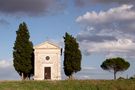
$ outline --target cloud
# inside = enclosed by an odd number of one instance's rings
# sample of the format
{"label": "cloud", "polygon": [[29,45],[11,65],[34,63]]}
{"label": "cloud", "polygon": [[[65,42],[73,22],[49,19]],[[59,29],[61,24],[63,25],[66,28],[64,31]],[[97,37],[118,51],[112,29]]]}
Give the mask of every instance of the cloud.
{"label": "cloud", "polygon": [[135,4],[135,1],[133,0],[75,0],[74,3],[75,1],[75,6],[79,7],[90,6],[94,4],[94,5],[97,4],[107,4],[105,5],[111,4],[115,4],[113,3],[118,4]]}
{"label": "cloud", "polygon": [[112,40],[110,41],[114,40],[118,40],[114,37],[112,36],[104,36],[96,35],[92,35],[84,34],[86,35],[82,34],[78,34],[77,38],[81,43],[81,41],[85,41],[98,42],[109,41]]}
{"label": "cloud", "polygon": [[132,11],[131,8],[133,8],[133,5],[126,5],[127,4],[120,6],[121,7],[112,8],[105,12],[104,11],[100,11],[99,13],[94,12],[96,11],[88,12],[82,16],[79,16],[76,21],[78,22],[85,23],[94,24],[98,24],[102,23],[102,24],[106,23],[105,24],[113,22],[115,22],[119,21],[119,22],[121,21],[130,20],[134,19],[135,21],[134,15],[135,17],[135,11]]}
{"label": "cloud", "polygon": [[15,15],[21,15],[19,16],[23,15],[34,16],[43,14],[47,14],[56,12],[61,11],[64,7],[64,1],[58,0],[0,0],[0,13],[4,14]]}
{"label": "cloud", "polygon": [[79,41],[84,53],[87,55],[90,55],[91,53],[98,52],[106,54],[110,54],[110,53],[116,56],[119,55],[133,56],[132,53],[135,52],[135,31],[135,12],[132,8],[134,7],[134,5],[130,5],[124,4],[125,5],[121,5],[118,7],[113,7],[106,11],[95,12],[95,11],[90,12],[86,12],[84,15],[77,17],[76,22],[80,24],[83,28],[84,30],[81,31],[77,36],[77,40]]}
{"label": "cloud", "polygon": [[0,26],[7,25],[11,24],[10,23],[4,19],[0,19]]}
{"label": "cloud", "polygon": [[[69,2],[70,1],[62,0],[0,0],[0,12],[1,14],[12,15],[23,16],[21,15],[33,16],[44,15],[53,14],[64,10],[67,6]],[[94,4],[100,4],[98,3],[102,4],[100,3],[104,4],[107,3],[106,6],[109,3],[113,3],[128,4],[135,4],[135,1],[133,0],[75,0],[71,1],[74,2],[76,8],[77,5],[77,7],[90,6]]]}
{"label": "cloud", "polygon": [[19,76],[15,70],[13,66],[13,65],[12,61],[4,60],[0,60],[0,80],[18,80],[19,78]]}
{"label": "cloud", "polygon": [[75,0],[74,3],[75,1],[75,6],[80,7],[82,7],[90,4],[91,0]]}
{"label": "cloud", "polygon": [[125,4],[123,5],[122,5],[119,7],[112,8],[107,11],[101,11],[98,13],[94,11],[90,12],[87,12],[87,13],[83,15],[78,17],[76,20],[78,23],[85,25],[85,27],[87,26],[95,28],[94,26],[99,26],[95,29],[104,29],[104,30],[106,29],[108,31],[107,29],[113,29],[112,31],[114,31],[114,29],[120,29],[119,30],[119,32],[127,33],[131,33],[131,34],[135,33],[134,27],[135,21],[135,11],[131,9],[135,6],[131,5],[127,5]]}
{"label": "cloud", "polygon": [[76,79],[112,79],[113,77],[112,78],[112,73],[104,71],[100,68],[96,69],[98,68],[90,68],[92,67],[84,69],[83,69],[79,72],[75,73],[74,76]]}
{"label": "cloud", "polygon": [[82,70],[96,70],[96,68],[94,67],[90,67],[86,66],[88,67],[84,66],[86,67],[82,67]]}
{"label": "cloud", "polygon": [[[119,3],[119,4],[131,4],[132,3],[133,4],[133,2],[135,2],[134,0],[93,0],[93,2],[95,2],[95,3]],[[87,1],[87,0],[86,0]],[[89,1],[89,0],[88,1]]]}
{"label": "cloud", "polygon": [[[92,79],[104,79],[102,80],[109,79],[113,79],[113,73],[111,73],[107,71],[105,71],[100,68],[97,69],[89,70],[90,69],[86,70],[88,69],[84,70],[82,69],[81,71],[76,73],[73,75],[75,79],[84,79],[82,80],[87,79],[85,80]],[[125,71],[124,73],[117,73],[117,78],[120,77],[128,78],[127,77],[127,76],[129,73],[129,71]]]}
{"label": "cloud", "polygon": [[87,55],[89,53],[90,54],[94,52],[100,53],[98,52],[103,53],[108,53],[106,54],[111,53],[128,53],[132,54],[130,53],[135,52],[135,44],[132,40],[128,39],[119,39],[116,41],[112,41],[98,42],[94,43],[96,42],[89,42],[91,41],[87,42],[81,42],[82,47],[85,47],[85,50],[87,50]]}
{"label": "cloud", "polygon": [[0,63],[0,68],[4,68],[9,67],[11,66],[11,62],[9,62],[5,60],[1,60]]}

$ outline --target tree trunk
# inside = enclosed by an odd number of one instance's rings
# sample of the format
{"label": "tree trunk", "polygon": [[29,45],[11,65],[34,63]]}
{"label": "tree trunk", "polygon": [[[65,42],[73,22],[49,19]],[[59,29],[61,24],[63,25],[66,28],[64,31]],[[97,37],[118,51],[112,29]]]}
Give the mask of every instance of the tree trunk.
{"label": "tree trunk", "polygon": [[114,71],[114,80],[116,80],[116,75],[117,71]]}
{"label": "tree trunk", "polygon": [[21,73],[22,75],[21,74],[21,79],[24,80],[28,79],[28,76],[25,75],[27,74]]}
{"label": "tree trunk", "polygon": [[24,80],[24,74],[23,72],[21,76],[22,80]]}
{"label": "tree trunk", "polygon": [[74,79],[72,77],[72,73],[69,77],[69,81],[70,80]]}

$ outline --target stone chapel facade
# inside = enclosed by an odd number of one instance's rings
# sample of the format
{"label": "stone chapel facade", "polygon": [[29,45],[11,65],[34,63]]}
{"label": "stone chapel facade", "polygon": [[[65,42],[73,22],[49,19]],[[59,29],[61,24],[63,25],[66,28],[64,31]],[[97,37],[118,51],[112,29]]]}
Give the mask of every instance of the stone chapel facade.
{"label": "stone chapel facade", "polygon": [[61,48],[53,43],[51,42],[46,42],[42,43],[34,47],[34,53],[35,57],[34,64],[34,80],[61,80],[61,58],[60,60],[61,52]]}

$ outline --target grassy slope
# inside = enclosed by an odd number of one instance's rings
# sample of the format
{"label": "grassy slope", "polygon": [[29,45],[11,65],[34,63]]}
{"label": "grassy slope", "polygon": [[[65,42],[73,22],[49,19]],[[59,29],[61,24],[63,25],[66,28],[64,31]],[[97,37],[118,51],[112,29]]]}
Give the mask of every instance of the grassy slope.
{"label": "grassy slope", "polygon": [[74,80],[68,81],[64,80],[66,81],[1,81],[0,84],[0,90],[135,90],[135,80],[119,80],[115,81],[111,80],[105,81],[107,80]]}

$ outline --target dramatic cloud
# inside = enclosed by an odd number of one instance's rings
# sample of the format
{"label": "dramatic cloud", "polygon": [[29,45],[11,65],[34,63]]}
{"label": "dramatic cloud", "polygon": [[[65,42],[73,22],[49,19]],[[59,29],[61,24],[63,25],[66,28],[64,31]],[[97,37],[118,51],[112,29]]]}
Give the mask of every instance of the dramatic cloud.
{"label": "dramatic cloud", "polygon": [[0,60],[0,80],[15,80],[19,79],[19,75],[17,73],[14,69],[13,64],[11,61],[5,60]]}
{"label": "dramatic cloud", "polygon": [[100,23],[105,24],[115,22],[122,22],[126,20],[135,20],[134,16],[135,18],[135,11],[132,11],[131,8],[133,8],[133,5],[122,5],[122,6],[115,8],[109,9],[108,11],[104,12],[105,11],[101,11],[98,13],[94,12],[96,11],[91,12],[87,12],[85,15],[81,16],[78,17],[76,21],[79,22],[84,23],[96,25],[94,24],[102,24]]}
{"label": "dramatic cloud", "polygon": [[[32,16],[51,14],[58,13],[56,12],[63,11],[67,6],[69,1],[63,0],[0,0],[0,13],[4,14],[13,15],[19,15],[17,16],[25,15]],[[94,4],[98,4],[101,3],[99,4],[112,3],[128,4],[135,4],[135,1],[133,0],[74,0],[71,2],[74,2],[75,6],[80,7],[86,6],[90,6]]]}
{"label": "dramatic cloud", "polygon": [[0,0],[0,13],[8,14],[13,15],[11,14],[15,15],[17,14],[21,15],[25,14],[24,15],[36,16],[35,15],[45,14],[57,12],[63,9],[64,5],[64,2],[60,0]]}
{"label": "dramatic cloud", "polygon": [[124,4],[119,7],[112,8],[106,11],[94,12],[96,11],[91,12],[87,12],[87,13],[83,15],[78,17],[76,20],[84,29],[84,30],[80,32],[77,36],[77,38],[80,42],[80,43],[83,48],[85,54],[90,54],[93,52],[98,52],[103,53],[110,54],[110,53],[117,56],[118,55],[122,54],[131,57],[129,56],[133,56],[132,53],[135,52],[135,31],[135,12],[132,8],[135,6],[131,5]]}

